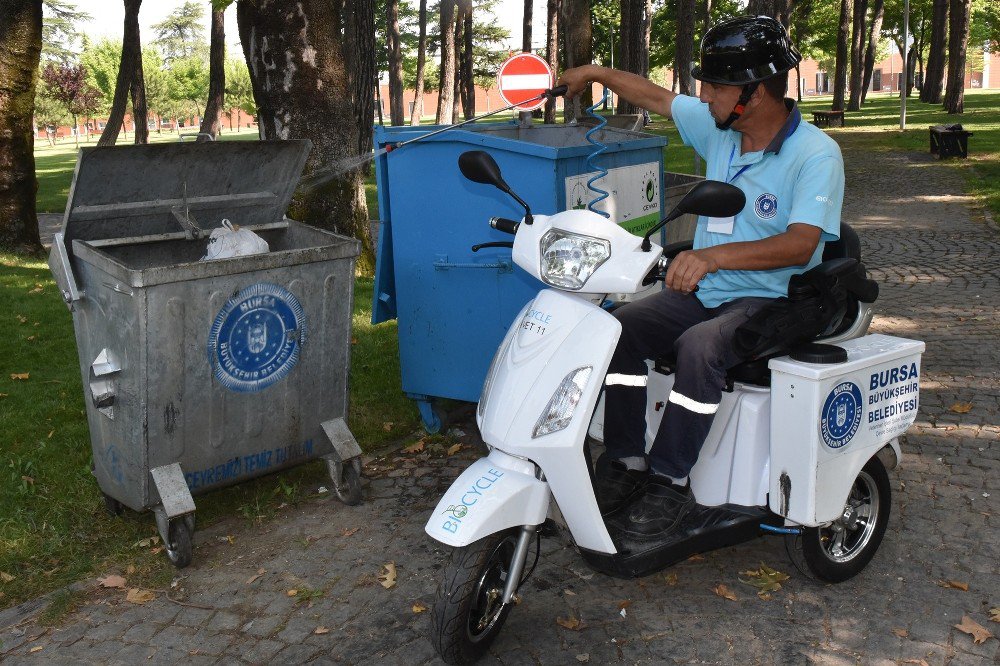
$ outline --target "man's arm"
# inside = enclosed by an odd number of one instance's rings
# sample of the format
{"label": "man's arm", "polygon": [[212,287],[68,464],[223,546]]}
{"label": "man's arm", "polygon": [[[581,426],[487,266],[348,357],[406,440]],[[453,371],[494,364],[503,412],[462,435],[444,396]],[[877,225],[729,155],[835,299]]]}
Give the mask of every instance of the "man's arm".
{"label": "man's arm", "polygon": [[644,78],[635,74],[594,65],[586,65],[566,70],[559,79],[558,83],[568,85],[566,98],[576,97],[583,91],[589,82],[597,82],[609,88],[621,97],[636,106],[667,117],[671,117],[671,103],[677,94],[659,86]]}
{"label": "man's arm", "polygon": [[720,270],[765,270],[806,265],[817,247],[822,231],[819,227],[803,223],[791,223],[785,232],[761,240],[727,243],[699,250],[681,252],[670,264],[665,282],[668,288],[690,294],[705,275]]}

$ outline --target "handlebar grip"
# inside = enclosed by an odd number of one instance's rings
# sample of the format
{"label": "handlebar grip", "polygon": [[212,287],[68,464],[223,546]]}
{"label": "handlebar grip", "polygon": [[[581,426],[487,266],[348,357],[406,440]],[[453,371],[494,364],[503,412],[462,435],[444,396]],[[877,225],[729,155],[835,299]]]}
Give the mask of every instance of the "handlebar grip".
{"label": "handlebar grip", "polygon": [[552,98],[563,96],[567,93],[568,87],[566,84],[564,84],[555,87],[549,90],[546,90],[543,94],[545,97]]}
{"label": "handlebar grip", "polygon": [[494,217],[490,219],[489,223],[491,227],[505,233],[511,234],[515,234],[519,225],[519,222],[510,219],[498,217]]}

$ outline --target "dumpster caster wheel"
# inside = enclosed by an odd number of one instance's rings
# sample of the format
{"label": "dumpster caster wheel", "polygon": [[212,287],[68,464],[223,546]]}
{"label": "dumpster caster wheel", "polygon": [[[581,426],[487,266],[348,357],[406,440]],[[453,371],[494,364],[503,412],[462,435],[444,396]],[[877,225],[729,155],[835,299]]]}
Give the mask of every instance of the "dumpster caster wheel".
{"label": "dumpster caster wheel", "polygon": [[193,555],[193,529],[186,519],[171,521],[168,529],[169,539],[166,551],[168,557],[177,569],[185,568],[191,563]]}
{"label": "dumpster caster wheel", "polygon": [[114,498],[102,492],[105,509],[109,515],[114,517],[121,516],[124,512],[125,508],[123,504]]}
{"label": "dumpster caster wheel", "polygon": [[353,506],[360,504],[362,497],[362,490],[360,476],[360,461],[356,458],[341,465],[340,479],[333,478],[334,489],[338,499],[346,505]]}

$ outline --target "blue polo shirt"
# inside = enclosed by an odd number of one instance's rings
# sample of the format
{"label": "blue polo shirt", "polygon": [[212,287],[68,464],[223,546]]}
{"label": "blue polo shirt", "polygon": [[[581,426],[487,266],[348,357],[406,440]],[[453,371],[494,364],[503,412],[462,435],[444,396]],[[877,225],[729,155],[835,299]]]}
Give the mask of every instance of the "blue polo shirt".
{"label": "blue polo shirt", "polygon": [[820,263],[825,241],[838,240],[844,187],[843,162],[839,146],[821,130],[801,120],[801,114],[792,100],[785,100],[791,110],[784,127],[764,150],[742,154],[740,146],[742,135],[739,131],[718,129],[707,105],[690,96],[678,96],[673,99],[671,113],[684,143],[694,148],[707,164],[706,178],[730,182],[745,192],[747,204],[735,218],[731,234],[709,231],[709,219],[702,217],[698,219],[693,248],[700,249],[727,243],[759,240],[783,233],[791,223],[809,224],[822,229],[821,241],[807,265],[761,271],[721,270],[703,277],[696,294],[706,307],[713,308],[731,300],[744,297],[776,298],[787,295],[789,278]]}

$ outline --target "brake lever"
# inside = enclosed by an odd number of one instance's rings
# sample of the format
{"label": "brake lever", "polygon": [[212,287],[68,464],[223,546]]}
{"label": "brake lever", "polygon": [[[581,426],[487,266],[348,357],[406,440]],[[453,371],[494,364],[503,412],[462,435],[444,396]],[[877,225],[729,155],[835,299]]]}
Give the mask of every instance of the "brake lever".
{"label": "brake lever", "polygon": [[495,242],[488,242],[474,245],[470,248],[473,252],[477,252],[481,249],[487,248],[498,247],[513,248],[513,242],[509,241],[499,241]]}

